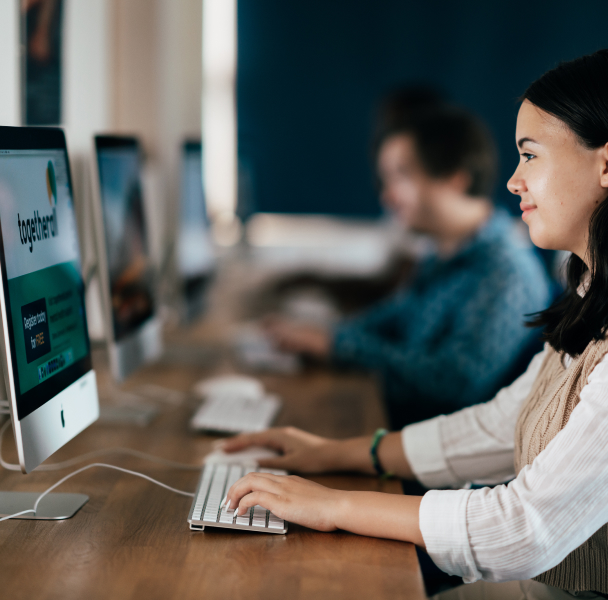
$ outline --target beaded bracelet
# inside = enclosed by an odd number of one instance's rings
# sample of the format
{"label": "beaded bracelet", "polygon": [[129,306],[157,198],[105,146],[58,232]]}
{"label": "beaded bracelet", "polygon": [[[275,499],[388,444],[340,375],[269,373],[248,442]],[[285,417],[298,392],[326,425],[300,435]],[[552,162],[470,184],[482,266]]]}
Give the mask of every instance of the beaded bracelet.
{"label": "beaded bracelet", "polygon": [[385,472],[379,460],[378,455],[378,448],[381,441],[389,432],[383,428],[378,428],[374,434],[370,448],[370,454],[373,466],[379,476],[385,478],[392,477],[392,474]]}

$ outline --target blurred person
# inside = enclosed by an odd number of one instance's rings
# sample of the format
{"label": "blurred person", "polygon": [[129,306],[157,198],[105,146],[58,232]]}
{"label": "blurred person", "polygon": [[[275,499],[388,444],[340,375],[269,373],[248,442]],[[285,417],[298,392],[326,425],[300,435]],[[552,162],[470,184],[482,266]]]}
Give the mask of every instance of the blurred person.
{"label": "blurred person", "polygon": [[[330,489],[299,477],[252,473],[232,485],[225,500],[238,516],[259,503],[280,518],[321,531],[340,529],[364,535],[406,541],[425,549],[440,568],[470,584],[436,595],[433,600],[544,600],[599,599],[608,597],[608,278],[608,50],[604,50],[555,67],[531,85],[524,94],[517,118],[515,141],[521,158],[507,188],[521,199],[522,217],[536,246],[570,252],[567,291],[549,308],[535,315],[533,324],[544,326],[545,349],[532,360],[526,372],[491,401],[407,427],[397,434],[379,430],[375,436],[333,441],[290,428],[239,436],[224,443],[225,451],[237,451],[251,445],[263,445],[282,452],[280,457],[260,461],[260,466],[312,473],[350,471],[381,475],[386,472],[421,481],[433,489],[421,497]],[[493,488],[466,489],[468,481],[506,481],[511,481]]]}
{"label": "blurred person", "polygon": [[464,110],[439,105],[414,113],[408,119],[389,128],[380,137],[376,165],[381,186],[381,201],[407,229],[428,235],[435,242],[436,252],[420,262],[410,283],[394,295],[358,317],[338,323],[332,330],[297,324],[276,317],[265,320],[268,334],[280,349],[331,361],[334,365],[367,369],[379,373],[391,427],[395,428],[480,402],[498,391],[538,335],[524,326],[523,316],[544,309],[550,301],[550,284],[547,273],[528,242],[523,239],[506,213],[494,207],[491,199],[496,163],[493,143],[483,124]]}

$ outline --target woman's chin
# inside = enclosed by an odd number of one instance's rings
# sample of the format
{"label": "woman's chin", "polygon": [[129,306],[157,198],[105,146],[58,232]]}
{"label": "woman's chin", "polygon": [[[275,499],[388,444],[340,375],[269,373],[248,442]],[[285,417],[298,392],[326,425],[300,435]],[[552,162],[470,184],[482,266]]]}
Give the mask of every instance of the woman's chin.
{"label": "woman's chin", "polygon": [[549,238],[541,232],[535,231],[535,229],[530,226],[529,232],[532,243],[537,247],[544,250],[564,250],[563,245],[557,241]]}
{"label": "woman's chin", "polygon": [[533,244],[537,247],[541,249],[550,249],[547,245],[547,236],[543,235],[543,231],[535,224],[527,222],[530,238]]}

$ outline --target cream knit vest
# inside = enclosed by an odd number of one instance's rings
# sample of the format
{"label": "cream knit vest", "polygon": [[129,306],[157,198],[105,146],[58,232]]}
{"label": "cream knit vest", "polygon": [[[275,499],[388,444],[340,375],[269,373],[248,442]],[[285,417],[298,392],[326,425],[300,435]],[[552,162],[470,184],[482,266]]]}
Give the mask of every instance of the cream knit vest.
{"label": "cream knit vest", "polygon": [[[550,348],[528,397],[522,406],[515,429],[515,473],[519,473],[524,466],[532,463],[535,458],[566,425],[573,410],[580,400],[580,393],[594,368],[608,352],[608,339],[590,343],[582,354],[575,358],[567,369],[562,365],[562,355]],[[608,524],[606,524],[584,543],[572,552],[558,565],[535,578],[539,582],[572,592],[593,591],[608,594]]]}

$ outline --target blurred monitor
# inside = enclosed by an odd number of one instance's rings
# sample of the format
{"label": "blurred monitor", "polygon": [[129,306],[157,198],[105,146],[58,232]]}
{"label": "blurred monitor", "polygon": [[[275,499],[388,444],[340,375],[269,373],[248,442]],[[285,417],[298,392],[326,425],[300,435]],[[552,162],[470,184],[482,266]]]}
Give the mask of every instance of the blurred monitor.
{"label": "blurred monitor", "polygon": [[110,136],[95,136],[95,169],[93,191],[93,212],[104,320],[105,338],[107,342],[112,374],[117,381],[121,381],[140,366],[159,358],[162,352],[161,323],[157,313],[154,288],[155,274],[150,257],[145,205],[141,184],[142,156],[138,140],[132,137]]}
{"label": "blurred monitor", "polygon": [[182,316],[185,321],[191,321],[203,312],[205,306],[206,290],[215,270],[215,256],[210,234],[203,184],[202,157],[202,147],[200,141],[185,141],[182,146],[181,161],[180,206],[177,236],[177,268],[181,286]]}
{"label": "blurred monitor", "polygon": [[[0,127],[0,264],[1,270],[0,293],[2,341],[0,387],[5,388],[8,399],[0,402],[9,406],[20,464],[23,472],[29,472],[98,418],[99,410],[95,373],[92,368],[90,347],[84,303],[84,289],[69,166],[64,135],[60,129],[17,128]],[[10,508],[0,507],[0,512],[12,511],[14,495],[3,491],[2,496]]]}

